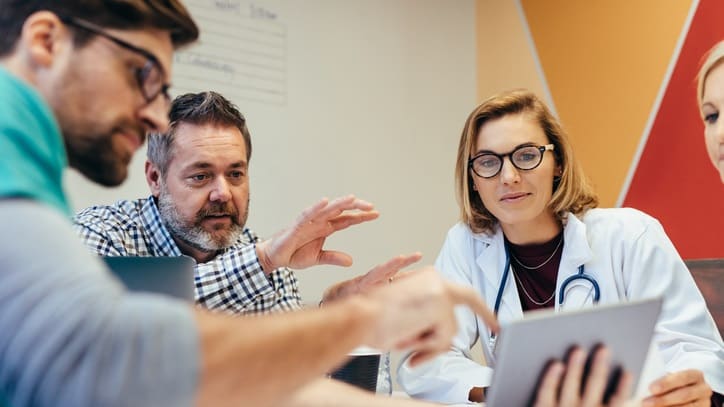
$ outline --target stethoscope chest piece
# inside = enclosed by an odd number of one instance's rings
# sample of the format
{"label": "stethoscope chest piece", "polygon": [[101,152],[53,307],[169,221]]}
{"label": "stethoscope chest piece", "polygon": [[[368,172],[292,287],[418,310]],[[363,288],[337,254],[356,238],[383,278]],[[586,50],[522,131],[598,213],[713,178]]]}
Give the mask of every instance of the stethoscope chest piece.
{"label": "stethoscope chest piece", "polygon": [[[590,286],[587,296],[592,295],[592,300],[594,304],[599,303],[601,294],[599,285],[595,278],[585,272],[584,265],[579,265],[577,273],[566,278],[561,284],[558,295],[558,307],[563,306],[567,290],[574,287],[580,283],[585,284]],[[510,261],[510,254],[506,248],[506,261],[500,284],[498,288],[494,308],[494,313],[497,317],[499,311],[505,289],[510,271],[511,266]],[[497,339],[496,335],[490,332],[488,344],[491,353],[494,356]]]}

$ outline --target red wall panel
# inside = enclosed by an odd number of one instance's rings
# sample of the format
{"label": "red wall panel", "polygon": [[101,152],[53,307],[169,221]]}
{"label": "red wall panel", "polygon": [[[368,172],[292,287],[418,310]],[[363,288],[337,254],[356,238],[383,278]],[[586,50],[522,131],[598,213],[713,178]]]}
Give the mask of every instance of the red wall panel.
{"label": "red wall panel", "polygon": [[701,0],[698,6],[664,95],[623,204],[643,210],[659,219],[683,257],[687,259],[724,257],[724,187],[707,157],[704,145],[703,128],[696,99],[696,75],[704,54],[708,49],[724,37],[724,25],[721,21],[724,14],[724,0]]}

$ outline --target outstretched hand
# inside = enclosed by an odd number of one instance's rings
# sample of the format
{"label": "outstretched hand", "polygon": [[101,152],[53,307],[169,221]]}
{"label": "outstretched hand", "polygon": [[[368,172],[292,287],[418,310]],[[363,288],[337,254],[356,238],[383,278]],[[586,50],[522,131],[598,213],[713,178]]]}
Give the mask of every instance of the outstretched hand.
{"label": "outstretched hand", "polygon": [[357,224],[376,219],[379,215],[372,204],[349,195],[330,201],[325,198],[303,211],[292,226],[281,231],[270,239],[257,244],[256,251],[263,269],[267,274],[280,267],[300,269],[322,264],[344,266],[352,265],[352,257],[346,253],[324,249],[324,244],[327,237],[336,232]]}
{"label": "outstretched hand", "polygon": [[327,303],[347,296],[366,292],[370,289],[381,284],[389,284],[400,270],[420,260],[422,256],[419,252],[408,255],[400,255],[383,264],[378,265],[366,273],[350,280],[346,280],[335,284],[326,290],[323,296],[323,302]]}
{"label": "outstretched hand", "polygon": [[500,329],[494,314],[471,288],[452,283],[443,279],[431,266],[417,271],[408,272],[398,276],[392,283],[373,288],[364,295],[381,309],[374,329],[370,330],[369,337],[364,343],[379,349],[410,351],[414,352],[409,360],[411,367],[449,350],[457,328],[454,307],[459,304],[469,306],[495,333]]}

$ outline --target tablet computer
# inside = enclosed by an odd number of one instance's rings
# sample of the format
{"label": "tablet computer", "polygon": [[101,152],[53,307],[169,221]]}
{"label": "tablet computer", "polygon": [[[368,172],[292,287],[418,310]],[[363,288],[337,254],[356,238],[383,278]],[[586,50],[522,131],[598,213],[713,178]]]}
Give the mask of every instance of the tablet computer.
{"label": "tablet computer", "polygon": [[486,395],[486,407],[526,406],[532,403],[539,380],[547,364],[553,359],[562,359],[572,346],[578,345],[588,352],[600,344],[605,344],[611,352],[612,365],[621,367],[633,375],[635,389],[641,372],[662,304],[662,298],[604,305],[573,311],[563,311],[556,313],[551,310],[532,311],[525,314],[525,318],[502,326],[495,352],[497,361],[495,366],[491,385]]}
{"label": "tablet computer", "polygon": [[102,257],[113,273],[117,276],[130,291],[141,291],[167,295],[192,302],[194,301],[194,271],[195,261],[190,257],[184,256],[176,257]]}

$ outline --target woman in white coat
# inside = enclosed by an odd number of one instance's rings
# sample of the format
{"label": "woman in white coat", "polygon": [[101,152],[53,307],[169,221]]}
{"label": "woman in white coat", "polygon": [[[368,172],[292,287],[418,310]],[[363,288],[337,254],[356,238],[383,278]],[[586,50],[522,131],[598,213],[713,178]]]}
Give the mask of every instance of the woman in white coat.
{"label": "woman in white coat", "polygon": [[[437,269],[451,280],[474,287],[496,311],[501,324],[522,318],[524,311],[541,308],[579,308],[596,302],[600,304],[663,296],[664,302],[654,339],[669,374],[651,384],[651,397],[644,401],[656,406],[690,405],[709,406],[712,388],[719,393],[724,392],[724,351],[721,337],[689,272],[659,223],[654,218],[634,209],[596,209],[597,198],[574,157],[567,135],[543,103],[529,91],[519,90],[493,96],[473,111],[466,122],[459,145],[456,169],[456,186],[462,221],[450,230],[436,263]],[[470,360],[471,348],[480,340],[487,363],[494,368],[495,359],[491,351],[490,331],[471,313],[462,309],[457,312],[459,330],[451,351],[413,370],[403,362],[398,372],[400,384],[411,395],[441,402],[454,403],[483,400],[483,388],[490,384],[491,369]],[[580,272],[596,281],[598,290],[587,280],[577,278],[561,291],[563,281]],[[509,276],[501,289],[501,282],[505,274]],[[509,254],[510,268],[505,270]]]}

